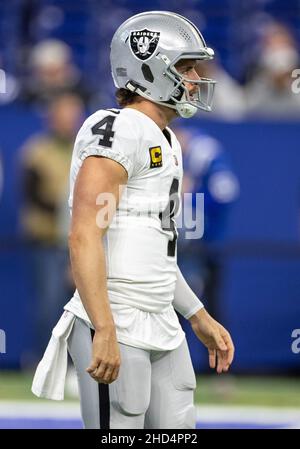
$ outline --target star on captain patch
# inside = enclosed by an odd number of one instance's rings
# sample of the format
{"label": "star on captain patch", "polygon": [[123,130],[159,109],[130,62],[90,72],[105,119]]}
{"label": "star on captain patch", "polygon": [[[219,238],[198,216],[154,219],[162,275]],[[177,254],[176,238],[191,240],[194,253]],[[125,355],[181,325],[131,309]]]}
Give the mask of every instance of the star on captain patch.
{"label": "star on captain patch", "polygon": [[150,168],[155,168],[162,167],[162,151],[160,146],[155,146],[157,147],[153,147],[149,148],[150,156]]}

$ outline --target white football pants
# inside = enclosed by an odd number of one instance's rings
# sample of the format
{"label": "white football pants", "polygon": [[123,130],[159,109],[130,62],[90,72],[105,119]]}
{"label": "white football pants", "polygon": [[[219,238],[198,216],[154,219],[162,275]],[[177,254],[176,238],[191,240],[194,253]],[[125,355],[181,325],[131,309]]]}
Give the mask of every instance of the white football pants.
{"label": "white football pants", "polygon": [[68,350],[76,369],[79,385],[82,418],[86,429],[194,429],[196,424],[194,403],[193,398],[196,385],[195,376],[186,340],[176,349],[169,351],[154,351],[141,349],[119,343],[121,355],[121,366],[117,380],[110,384],[99,384],[85,371],[91,362],[93,332],[84,320],[76,318],[72,331],[68,340]]}

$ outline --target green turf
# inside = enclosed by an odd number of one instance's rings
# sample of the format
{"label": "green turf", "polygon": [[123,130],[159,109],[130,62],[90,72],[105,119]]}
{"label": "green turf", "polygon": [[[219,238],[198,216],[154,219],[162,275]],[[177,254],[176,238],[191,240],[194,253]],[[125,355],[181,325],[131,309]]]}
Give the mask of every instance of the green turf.
{"label": "green turf", "polygon": [[[245,405],[277,406],[278,407],[300,407],[300,381],[293,378],[251,377],[239,377],[231,375],[226,375],[220,376],[215,375],[211,376],[197,376],[196,404],[215,404],[224,405],[228,404]],[[33,395],[30,390],[32,379],[32,374],[25,374],[13,372],[0,373],[0,400],[24,400],[41,401]],[[67,395],[66,399],[70,399]]]}
{"label": "green turf", "polygon": [[197,403],[231,404],[240,405],[253,405],[283,407],[300,407],[300,381],[294,378],[262,377],[239,377],[226,374],[219,376],[216,375],[212,376],[198,377],[197,382],[197,387],[195,399]]}

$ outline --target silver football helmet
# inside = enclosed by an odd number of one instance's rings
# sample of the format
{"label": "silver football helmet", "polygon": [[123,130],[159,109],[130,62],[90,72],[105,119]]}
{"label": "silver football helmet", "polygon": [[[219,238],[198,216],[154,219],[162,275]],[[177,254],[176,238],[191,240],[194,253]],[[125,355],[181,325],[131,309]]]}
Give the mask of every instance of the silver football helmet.
{"label": "silver football helmet", "polygon": [[[213,59],[214,51],[207,47],[203,37],[194,24],[187,19],[175,13],[162,11],[152,11],[135,15],[124,22],[116,31],[111,42],[111,66],[114,83],[117,88],[125,88],[142,96],[154,102],[177,110],[180,116],[187,118],[192,117],[198,109],[211,111],[215,80],[200,77],[197,79],[188,79],[176,69],[176,63],[184,59],[190,59],[198,61]],[[193,84],[197,86],[191,95],[185,83]]]}

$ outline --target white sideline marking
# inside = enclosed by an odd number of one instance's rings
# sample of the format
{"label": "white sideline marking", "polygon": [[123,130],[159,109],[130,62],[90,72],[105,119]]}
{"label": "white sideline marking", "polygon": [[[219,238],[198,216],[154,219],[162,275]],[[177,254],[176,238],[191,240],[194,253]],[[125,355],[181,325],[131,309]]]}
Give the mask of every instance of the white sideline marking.
{"label": "white sideline marking", "polygon": [[212,423],[216,422],[221,423],[255,423],[259,424],[260,423],[268,425],[277,424],[294,428],[300,428],[300,408],[282,408],[251,406],[229,406],[206,405],[204,406],[197,406],[197,420],[203,423]]}
{"label": "white sideline marking", "polygon": [[66,419],[81,418],[80,413],[79,403],[71,403],[66,401],[62,401],[58,403],[50,401],[46,402],[36,403],[28,401],[0,401],[0,417],[11,418],[21,417],[32,418],[49,418]]}
{"label": "white sideline marking", "polygon": [[[201,423],[238,423],[240,424],[247,423],[271,425],[278,424],[282,427],[293,428],[300,428],[300,409],[296,408],[280,408],[266,407],[244,406],[229,406],[207,405],[196,406],[197,414],[197,420]],[[73,402],[63,401],[59,402],[49,401],[37,403],[28,401],[0,401],[0,418],[14,418],[18,417],[33,418],[76,419],[81,419],[79,402]]]}

